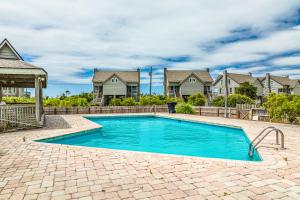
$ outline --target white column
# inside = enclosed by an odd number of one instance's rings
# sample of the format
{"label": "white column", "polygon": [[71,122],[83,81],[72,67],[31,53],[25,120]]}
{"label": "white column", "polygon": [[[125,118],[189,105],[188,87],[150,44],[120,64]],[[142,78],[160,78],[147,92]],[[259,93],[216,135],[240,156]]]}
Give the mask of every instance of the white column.
{"label": "white column", "polygon": [[0,86],[0,103],[2,100],[3,92],[3,88],[1,84]]}
{"label": "white column", "polygon": [[40,107],[41,103],[40,98],[40,77],[36,76],[35,79],[35,104],[36,120],[37,124],[39,124],[41,118]]}

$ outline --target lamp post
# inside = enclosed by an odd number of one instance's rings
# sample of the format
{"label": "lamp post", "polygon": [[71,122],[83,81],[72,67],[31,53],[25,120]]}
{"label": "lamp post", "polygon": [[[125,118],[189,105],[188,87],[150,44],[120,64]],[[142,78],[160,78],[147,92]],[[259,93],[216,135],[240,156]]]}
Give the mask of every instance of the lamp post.
{"label": "lamp post", "polygon": [[149,75],[150,77],[150,87],[149,92],[151,96],[152,94],[152,67],[150,67]]}
{"label": "lamp post", "polygon": [[228,77],[227,70],[224,70],[224,74],[223,74],[225,85],[225,99],[224,97],[225,103],[225,109],[224,116],[225,118],[229,117],[227,115],[228,99]]}

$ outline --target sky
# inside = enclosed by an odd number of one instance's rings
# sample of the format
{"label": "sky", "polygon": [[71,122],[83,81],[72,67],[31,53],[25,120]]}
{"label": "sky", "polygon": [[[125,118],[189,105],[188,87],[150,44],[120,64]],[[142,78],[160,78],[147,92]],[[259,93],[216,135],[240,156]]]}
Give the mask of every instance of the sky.
{"label": "sky", "polygon": [[150,66],[154,68],[153,77],[153,92],[162,93],[163,89],[163,68],[192,70],[210,68],[211,74],[214,78],[226,68],[228,72],[241,73],[251,72],[256,76],[263,76],[268,72],[277,75],[300,79],[300,0],[286,0],[282,1],[266,0],[253,0],[249,1],[231,0],[162,0],[141,1],[137,0],[53,0],[49,1],[29,0],[25,1],[19,0],[2,0],[0,6],[0,40],[7,38],[27,62],[46,69],[49,76],[49,83],[45,93],[49,96],[56,96],[68,90],[73,94],[92,91],[93,68],[115,70],[134,70],[141,68],[142,93],[149,92],[149,82],[148,71]]}

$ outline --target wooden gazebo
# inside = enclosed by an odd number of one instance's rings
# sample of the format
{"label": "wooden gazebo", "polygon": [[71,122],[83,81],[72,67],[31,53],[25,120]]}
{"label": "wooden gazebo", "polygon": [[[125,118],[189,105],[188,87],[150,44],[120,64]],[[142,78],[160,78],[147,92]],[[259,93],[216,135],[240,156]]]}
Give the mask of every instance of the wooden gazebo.
{"label": "wooden gazebo", "polygon": [[47,87],[47,72],[43,68],[37,67],[31,64],[24,62],[23,58],[18,53],[9,42],[6,38],[0,45],[0,103],[2,99],[3,87],[26,88],[35,88],[35,115],[37,124],[39,124],[41,120],[42,112],[43,98],[42,93],[42,89]]}

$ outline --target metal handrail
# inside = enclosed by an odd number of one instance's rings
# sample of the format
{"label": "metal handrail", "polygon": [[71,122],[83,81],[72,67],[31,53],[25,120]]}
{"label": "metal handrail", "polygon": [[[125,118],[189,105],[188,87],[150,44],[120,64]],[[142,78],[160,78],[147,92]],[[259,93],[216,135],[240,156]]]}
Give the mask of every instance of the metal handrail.
{"label": "metal handrail", "polygon": [[[253,157],[255,148],[262,142],[262,140],[272,132],[275,131],[276,133],[276,144],[279,145],[279,132],[281,136],[281,149],[284,149],[284,136],[283,132],[279,129],[276,128],[272,126],[271,126],[262,130],[252,141],[249,146],[248,154],[251,158]],[[263,135],[264,136],[260,138],[261,135]]]}
{"label": "metal handrail", "polygon": [[156,108],[155,110],[156,106],[157,105],[152,105],[150,108],[150,113],[152,109],[153,110],[154,108],[154,113],[156,113]]}

